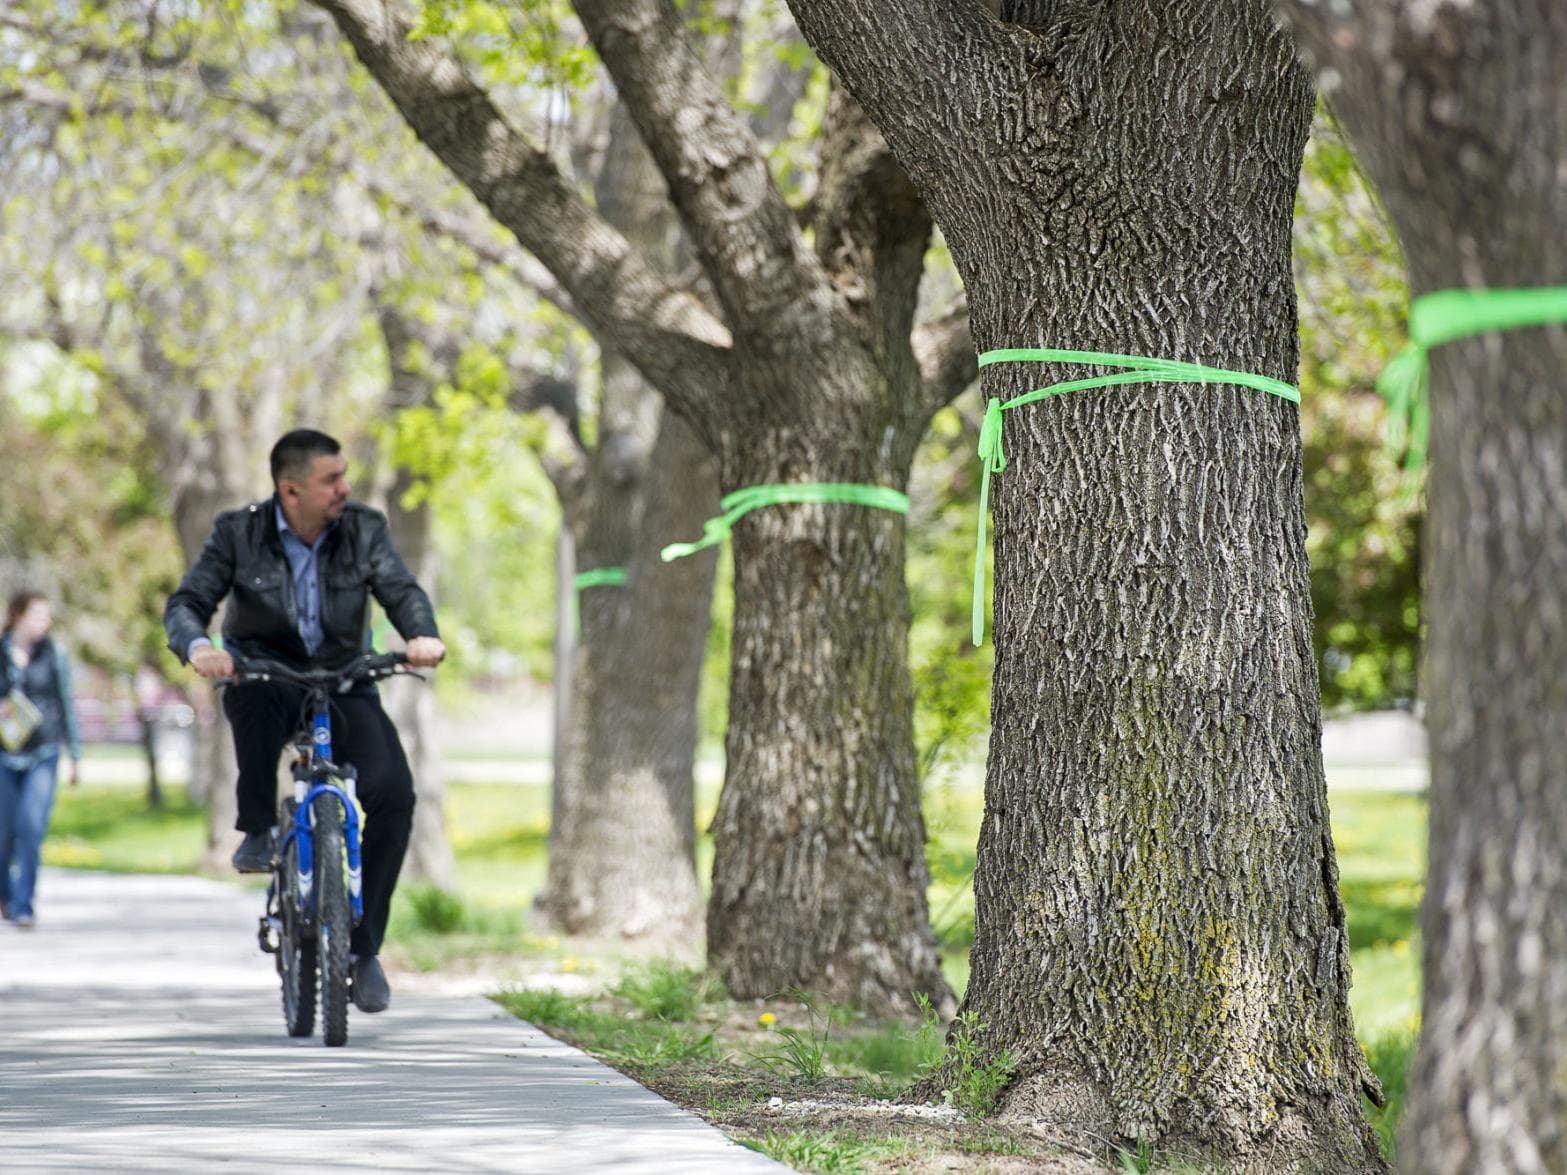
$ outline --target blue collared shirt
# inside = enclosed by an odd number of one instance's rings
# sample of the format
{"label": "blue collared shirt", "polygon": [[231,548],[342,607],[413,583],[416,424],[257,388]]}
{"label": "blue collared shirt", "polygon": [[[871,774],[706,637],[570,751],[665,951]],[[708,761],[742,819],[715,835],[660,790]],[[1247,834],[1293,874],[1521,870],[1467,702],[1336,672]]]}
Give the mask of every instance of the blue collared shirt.
{"label": "blue collared shirt", "polygon": [[276,522],[284,550],[291,567],[297,611],[299,633],[308,653],[314,656],[324,637],[321,621],[321,594],[318,559],[319,552],[326,537],[337,526],[335,522],[328,526],[314,542],[307,545],[289,526],[279,504],[275,506]]}

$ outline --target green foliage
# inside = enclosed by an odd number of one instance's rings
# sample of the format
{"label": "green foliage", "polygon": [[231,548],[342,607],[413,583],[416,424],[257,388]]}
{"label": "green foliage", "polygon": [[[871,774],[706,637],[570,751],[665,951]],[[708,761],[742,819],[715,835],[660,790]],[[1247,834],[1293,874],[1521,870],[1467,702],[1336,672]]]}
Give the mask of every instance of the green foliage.
{"label": "green foliage", "polygon": [[404,887],[403,895],[412,911],[415,922],[424,931],[439,935],[449,935],[461,928],[465,920],[465,904],[459,895],[430,884],[418,884]]}
{"label": "green foliage", "polygon": [[901,1024],[884,1025],[867,1032],[841,1033],[827,1042],[826,1060],[840,1073],[862,1073],[880,1079],[875,1088],[875,1096],[891,1096],[901,1092],[911,1081],[927,1072],[942,1057],[943,1045],[939,1024],[932,1020],[912,1034]]}
{"label": "green foliage", "polygon": [[[975,1117],[982,1117],[989,1114],[1017,1068],[1017,1057],[1008,1049],[992,1056],[979,1040],[988,1027],[974,1011],[960,1013],[948,1035],[948,1054],[952,1068],[949,1086],[942,1091],[943,1100]],[[927,1003],[924,1009],[928,1020],[931,1014]]]}
{"label": "green foliage", "polygon": [[910,663],[915,692],[916,739],[922,780],[928,788],[951,780],[942,767],[969,762],[988,727],[993,647],[973,648],[970,630],[975,526],[977,522],[978,466],[973,456],[977,442],[977,421],[953,405],[936,412],[919,452],[910,486],[911,510],[907,574],[913,614],[910,636]]}
{"label": "green foliage", "polygon": [[733,561],[727,543],[720,553],[714,583],[711,616],[704,653],[701,679],[699,685],[698,709],[702,739],[722,744],[727,729],[729,669],[731,651],[733,612]]}
{"label": "green foliage", "polygon": [[192,873],[206,846],[207,814],[180,793],[169,794],[161,808],[150,808],[141,789],[85,786],[58,789],[47,840],[42,848],[45,865],[135,873]]}
{"label": "green foliage", "polygon": [[664,1020],[689,1020],[703,1004],[721,994],[721,983],[704,969],[687,967],[670,960],[658,960],[628,972],[614,990],[615,994],[631,1002],[645,1017]]}
{"label": "green foliage", "polygon": [[1294,252],[1300,311],[1303,454],[1314,629],[1324,705],[1330,709],[1361,709],[1409,703],[1416,697],[1420,622],[1420,501],[1408,492],[1397,454],[1384,445],[1385,410],[1374,389],[1377,373],[1402,343],[1409,291],[1402,257],[1381,210],[1338,129],[1319,116],[1308,150],[1296,205]]}
{"label": "green foliage", "polygon": [[495,999],[512,1013],[538,1027],[551,1030],[616,1065],[644,1071],[655,1071],[693,1060],[716,1060],[717,1051],[713,1032],[689,1031],[663,1020],[635,1021],[614,1013],[595,1010],[587,1000],[570,997],[552,990],[530,990],[514,989],[499,994]]}
{"label": "green foliage", "polygon": [[[147,662],[173,670],[160,622],[163,601],[177,583],[182,569],[174,538],[165,521],[165,505],[140,422],[117,401],[99,396],[78,366],[55,356],[32,359],[37,381],[12,393],[39,413],[30,419],[0,393],[0,430],[6,437],[7,458],[0,462],[0,590],[33,585],[55,599],[60,632],[71,652],[82,660],[124,674]],[[0,369],[16,356],[0,347]]]}
{"label": "green foliage", "polygon": [[1135,1150],[1121,1149],[1118,1153],[1119,1165],[1118,1169],[1121,1175],[1148,1175],[1155,1172],[1165,1175],[1222,1175],[1227,1168],[1209,1163],[1197,1164],[1162,1153],[1146,1141],[1140,1140]]}
{"label": "green foliage", "polygon": [[[430,403],[404,408],[377,429],[384,450],[394,465],[415,475],[416,480],[402,503],[409,510],[432,498],[432,490],[464,464],[480,456],[496,434],[517,436],[515,428],[509,429],[505,395],[509,385],[509,372],[491,347],[476,343],[465,349],[457,364],[455,383],[439,382]],[[401,357],[404,363],[420,365],[421,357],[416,353]],[[439,378],[440,371],[431,371],[430,376]]]}
{"label": "green foliage", "polygon": [[440,608],[447,642],[459,670],[488,672],[497,649],[521,660],[521,667],[540,680],[549,678],[554,631],[554,547],[560,524],[557,498],[537,462],[516,457],[528,447],[531,423],[515,414],[487,411],[476,413],[458,444],[462,457],[447,469],[431,501],[442,568]]}
{"label": "green foliage", "polygon": [[477,70],[487,85],[556,92],[566,97],[589,90],[595,85],[599,63],[565,0],[535,0],[522,4],[493,3],[488,0],[423,0],[409,40],[438,36],[448,39]]}

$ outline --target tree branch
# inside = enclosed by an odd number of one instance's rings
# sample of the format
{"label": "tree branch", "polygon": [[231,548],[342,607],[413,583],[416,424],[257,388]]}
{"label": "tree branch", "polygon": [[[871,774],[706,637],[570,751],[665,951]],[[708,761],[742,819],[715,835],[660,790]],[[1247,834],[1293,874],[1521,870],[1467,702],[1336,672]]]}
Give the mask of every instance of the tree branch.
{"label": "tree branch", "polygon": [[511,407],[518,412],[533,413],[543,424],[545,431],[543,442],[537,449],[537,456],[562,505],[569,506],[579,503],[588,491],[590,479],[589,456],[578,431],[577,388],[570,383],[550,376],[536,375],[513,368],[513,388],[510,398]]}
{"label": "tree branch", "polygon": [[547,270],[534,258],[514,245],[497,239],[482,225],[460,214],[422,206],[408,200],[376,177],[365,180],[370,191],[383,199],[429,234],[444,238],[471,251],[480,261],[511,273],[560,310],[586,324],[589,319],[576,306]]}
{"label": "tree branch", "polygon": [[576,10],[667,183],[673,201],[733,330],[744,335],[750,327],[770,329],[782,313],[799,307],[826,283],[798,228],[793,213],[774,182],[765,154],[748,126],[727,101],[690,43],[682,20],[670,0],[573,0]]}
{"label": "tree branch", "polygon": [[718,393],[728,382],[730,335],[696,299],[670,286],[627,241],[587,207],[566,184],[555,165],[506,122],[485,91],[469,78],[456,58],[433,40],[409,41],[410,20],[391,0],[315,0],[336,22],[361,59],[421,139],[517,239],[555,275],[592,329],[622,352],[697,428],[710,430]]}
{"label": "tree branch", "polygon": [[906,351],[915,315],[919,285],[932,225],[922,200],[879,131],[846,90],[833,85],[822,135],[820,181],[815,201],[816,247],[822,264],[850,303],[865,302],[882,332],[884,354]]}
{"label": "tree branch", "polygon": [[925,404],[933,411],[951,402],[978,378],[977,358],[970,330],[967,302],[963,299],[942,317],[923,324],[913,332],[912,345],[919,369]]}

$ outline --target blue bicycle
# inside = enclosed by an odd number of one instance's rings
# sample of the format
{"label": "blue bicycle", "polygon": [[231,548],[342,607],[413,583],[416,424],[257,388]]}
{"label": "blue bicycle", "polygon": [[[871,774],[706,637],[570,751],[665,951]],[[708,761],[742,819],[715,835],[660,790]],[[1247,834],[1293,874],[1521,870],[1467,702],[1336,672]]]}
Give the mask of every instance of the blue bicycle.
{"label": "blue bicycle", "polygon": [[318,980],[323,1038],[327,1047],[346,1044],[349,1001],[349,937],[363,916],[359,813],[355,800],[357,776],[354,766],[333,762],[330,696],[359,684],[407,672],[403,653],[365,654],[339,670],[304,670],[252,659],[239,664],[229,683],[280,682],[299,686],[306,691],[300,730],[293,743],[292,793],[281,798],[274,845],[272,878],[258,932],[260,950],[276,956],[285,1022],[290,1036],[305,1037],[314,1033]]}

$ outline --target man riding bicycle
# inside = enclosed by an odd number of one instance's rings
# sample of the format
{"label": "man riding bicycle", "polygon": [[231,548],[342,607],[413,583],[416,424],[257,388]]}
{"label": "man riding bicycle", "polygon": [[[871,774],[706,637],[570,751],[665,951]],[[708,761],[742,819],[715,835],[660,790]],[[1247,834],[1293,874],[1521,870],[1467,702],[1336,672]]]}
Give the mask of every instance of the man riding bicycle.
{"label": "man riding bicycle", "polygon": [[[384,514],[348,500],[350,489],[339,442],[321,432],[302,428],[285,434],[270,452],[274,497],[218,516],[201,555],[166,604],[164,624],[171,650],[208,680],[233,677],[237,658],[262,658],[302,669],[340,667],[368,648],[369,602],[372,593],[407,644],[407,662],[415,667],[433,667],[444,655],[430,600],[392,547]],[[363,840],[363,918],[350,938],[352,1001],[364,1013],[386,1009],[391,991],[376,957],[383,939],[392,897],[410,836],[415,798],[412,776],[396,730],[382,708],[374,684],[365,684],[333,696],[333,737],[341,759],[358,768],[358,796],[365,813]],[[226,690],[222,704],[231,726],[239,769],[237,829],[246,835],[232,859],[239,872],[270,871],[279,756],[299,725],[304,691],[296,685],[263,681]],[[208,623],[226,595],[221,651],[207,636]]]}

